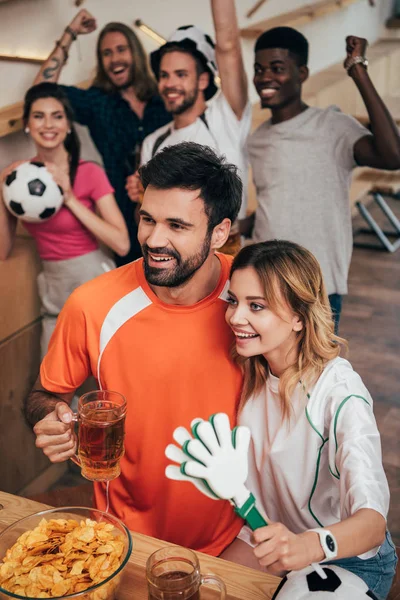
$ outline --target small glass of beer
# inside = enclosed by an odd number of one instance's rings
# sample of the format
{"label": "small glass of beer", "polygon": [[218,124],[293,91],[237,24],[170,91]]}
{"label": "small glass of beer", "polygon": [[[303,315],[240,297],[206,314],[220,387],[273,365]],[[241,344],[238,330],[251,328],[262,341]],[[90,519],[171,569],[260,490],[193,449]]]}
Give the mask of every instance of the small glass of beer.
{"label": "small glass of beer", "polygon": [[117,392],[105,390],[97,390],[86,393],[79,398],[77,413],[73,415],[73,421],[77,422],[78,426],[77,441],[77,454],[71,459],[81,467],[82,475],[92,481],[111,481],[120,475],[120,461],[124,453],[124,429],[127,403],[123,395]]}
{"label": "small glass of beer", "polygon": [[220,591],[220,596],[221,600],[225,600],[226,596],[226,590],[224,582],[218,577],[214,575],[201,575],[199,561],[196,554],[192,551],[182,547],[176,546],[170,546],[155,551],[148,559],[146,565],[146,574],[148,586],[148,596],[149,600],[200,600],[200,586],[204,584],[216,585]]}

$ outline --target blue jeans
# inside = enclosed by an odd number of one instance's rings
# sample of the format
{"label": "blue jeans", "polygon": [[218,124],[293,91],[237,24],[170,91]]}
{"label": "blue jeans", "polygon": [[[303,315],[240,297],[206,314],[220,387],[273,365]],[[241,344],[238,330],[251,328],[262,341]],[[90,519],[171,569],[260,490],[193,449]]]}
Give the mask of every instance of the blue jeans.
{"label": "blue jeans", "polygon": [[334,293],[328,296],[329,301],[331,308],[335,326],[335,334],[338,335],[340,317],[342,308],[342,295]]}
{"label": "blue jeans", "polygon": [[342,559],[325,563],[323,564],[333,564],[348,570],[363,579],[370,589],[376,596],[380,600],[385,600],[390,590],[396,569],[397,561],[396,551],[389,532],[386,532],[386,538],[379,551],[374,557],[364,560],[357,557]]}

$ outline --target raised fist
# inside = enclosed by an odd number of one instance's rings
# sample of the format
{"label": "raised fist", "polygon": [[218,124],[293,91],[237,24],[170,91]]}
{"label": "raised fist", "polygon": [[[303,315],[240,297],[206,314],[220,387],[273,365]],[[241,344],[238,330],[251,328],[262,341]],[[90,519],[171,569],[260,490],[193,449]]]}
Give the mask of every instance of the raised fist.
{"label": "raised fist", "polygon": [[85,34],[90,33],[96,30],[97,26],[95,18],[85,9],[81,9],[71,22],[69,26],[77,35]]}
{"label": "raised fist", "polygon": [[346,51],[347,55],[343,65],[347,69],[350,59],[354,58],[358,56],[365,57],[366,50],[368,45],[368,43],[366,39],[351,35],[346,38]]}

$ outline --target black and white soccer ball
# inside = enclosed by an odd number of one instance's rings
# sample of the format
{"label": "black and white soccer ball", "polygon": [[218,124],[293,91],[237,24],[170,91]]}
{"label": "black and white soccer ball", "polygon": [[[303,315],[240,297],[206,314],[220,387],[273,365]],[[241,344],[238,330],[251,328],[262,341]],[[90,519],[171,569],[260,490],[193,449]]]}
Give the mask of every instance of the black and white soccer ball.
{"label": "black and white soccer ball", "polygon": [[57,185],[52,176],[43,163],[35,162],[24,162],[20,165],[6,177],[3,186],[3,197],[5,205],[12,214],[18,218],[25,221],[37,223],[45,221],[49,219],[55,215],[61,207],[63,202],[63,190]]}
{"label": "black and white soccer ball", "polygon": [[376,596],[369,590],[365,582],[359,577],[349,571],[334,565],[311,565],[299,571],[293,571],[283,578],[272,599],[273,600],[370,600],[377,600]]}

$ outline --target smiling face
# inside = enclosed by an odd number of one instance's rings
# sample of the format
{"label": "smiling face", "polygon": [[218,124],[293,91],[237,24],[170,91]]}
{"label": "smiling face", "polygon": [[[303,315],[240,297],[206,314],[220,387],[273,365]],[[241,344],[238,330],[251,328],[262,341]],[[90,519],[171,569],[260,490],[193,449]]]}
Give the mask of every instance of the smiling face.
{"label": "smiling face", "polygon": [[193,276],[213,254],[211,250],[211,244],[213,233],[208,231],[208,218],[204,209],[204,202],[199,196],[199,190],[194,191],[176,188],[163,190],[148,186],[145,193],[141,210],[138,234],[138,238],[142,248],[146,279],[151,285],[166,287],[178,287],[190,280]]}
{"label": "smiling face", "polygon": [[54,98],[50,97],[48,98],[41,98],[33,102],[27,123],[32,139],[39,148],[54,149],[63,144],[71,125],[67,119],[64,107],[60,101]]}
{"label": "smiling face", "polygon": [[247,357],[263,355],[278,373],[294,362],[297,352],[297,334],[302,328],[302,323],[285,301],[281,292],[278,288],[274,292],[279,305],[278,311],[274,311],[268,305],[264,290],[256,270],[252,266],[234,271],[230,284],[228,306],[226,313],[226,321],[232,329],[236,339],[236,349],[239,355]]}
{"label": "smiling face", "polygon": [[120,32],[109,32],[104,35],[100,45],[100,54],[104,70],[111,82],[116,88],[121,89],[126,88],[133,84],[132,69],[134,60],[132,54],[127,38]]}
{"label": "smiling face", "polygon": [[209,78],[207,73],[198,74],[196,61],[193,56],[185,52],[174,51],[163,54],[160,64],[158,89],[164,101],[167,111],[174,115],[181,114],[192,107],[198,99],[200,91],[204,91],[207,87],[209,82]]}
{"label": "smiling face", "polygon": [[308,75],[308,68],[304,65],[299,67],[296,62],[287,49],[273,48],[256,51],[255,55],[254,72],[254,76],[253,81],[257,92],[261,100],[262,108],[279,109],[299,100],[301,96],[301,87]]}

